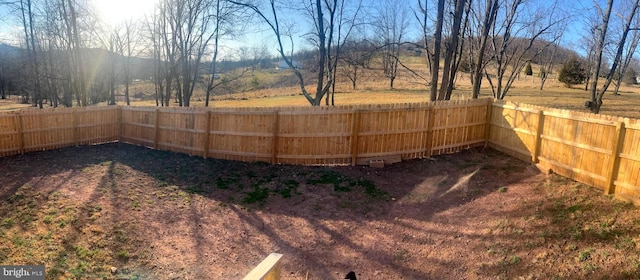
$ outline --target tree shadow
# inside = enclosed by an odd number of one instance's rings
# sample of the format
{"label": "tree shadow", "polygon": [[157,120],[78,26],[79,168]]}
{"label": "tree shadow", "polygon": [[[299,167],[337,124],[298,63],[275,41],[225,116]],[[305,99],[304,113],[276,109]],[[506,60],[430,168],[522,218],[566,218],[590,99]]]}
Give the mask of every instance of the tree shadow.
{"label": "tree shadow", "polygon": [[[64,241],[65,251],[73,251],[78,244],[87,244],[87,235],[105,241],[88,246],[104,245],[103,249],[110,254],[108,266],[118,266],[117,276],[138,276],[146,278],[238,279],[271,252],[284,253],[283,274],[286,278],[304,277],[308,273],[312,279],[338,278],[353,269],[366,279],[393,279],[401,276],[407,279],[440,279],[447,275],[457,278],[469,278],[471,271],[490,277],[498,275],[520,275],[526,260],[526,246],[508,247],[508,240],[517,238],[534,240],[550,228],[560,232],[563,224],[538,223],[531,226],[490,224],[504,217],[523,221],[534,214],[530,204],[518,204],[515,208],[503,204],[485,205],[484,200],[495,202],[495,196],[517,196],[519,186],[539,182],[540,174],[528,164],[489,149],[471,149],[455,155],[445,155],[430,159],[407,161],[380,169],[357,166],[317,167],[274,165],[206,159],[171,152],[157,151],[126,144],[114,143],[98,146],[77,147],[0,159],[8,175],[1,179],[0,198],[4,201],[20,192],[20,187],[27,184],[40,191],[42,206],[55,191],[81,204],[73,213],[76,218]],[[472,268],[460,253],[494,259]],[[485,256],[488,246],[505,249],[506,254]],[[96,182],[86,181],[84,170],[99,177]],[[62,274],[70,267],[59,265],[52,268]],[[86,231],[97,225],[104,226],[101,232]],[[555,232],[553,244],[566,236]],[[585,233],[584,244],[593,239]],[[110,273],[103,268],[94,270],[99,273]],[[3,215],[13,213],[4,207]],[[53,259],[64,258],[62,252]],[[96,204],[103,209],[96,213]],[[85,277],[94,272],[87,269]],[[39,205],[38,211],[47,211]]]}

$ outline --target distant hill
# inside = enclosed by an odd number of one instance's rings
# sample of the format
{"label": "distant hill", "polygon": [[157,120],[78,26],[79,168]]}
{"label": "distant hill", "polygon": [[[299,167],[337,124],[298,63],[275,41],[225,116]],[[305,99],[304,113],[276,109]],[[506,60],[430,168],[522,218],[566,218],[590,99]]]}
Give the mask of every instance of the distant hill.
{"label": "distant hill", "polygon": [[15,54],[19,54],[22,49],[17,47],[2,43],[0,43],[0,54],[4,55]]}

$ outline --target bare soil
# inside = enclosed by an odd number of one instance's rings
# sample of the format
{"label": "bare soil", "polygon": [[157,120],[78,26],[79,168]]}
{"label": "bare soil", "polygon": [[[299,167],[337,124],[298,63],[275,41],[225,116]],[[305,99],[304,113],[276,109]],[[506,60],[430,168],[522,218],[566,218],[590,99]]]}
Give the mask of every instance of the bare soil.
{"label": "bare soil", "polygon": [[0,159],[0,264],[46,264],[48,279],[240,279],[271,252],[284,253],[282,279],[340,279],[350,270],[356,271],[359,279],[640,279],[640,212],[636,207],[610,198],[600,191],[557,176],[540,174],[534,167],[489,149],[473,149],[458,154],[404,162],[380,169],[365,167],[308,167],[235,162],[201,158],[118,143],[76,147]]}

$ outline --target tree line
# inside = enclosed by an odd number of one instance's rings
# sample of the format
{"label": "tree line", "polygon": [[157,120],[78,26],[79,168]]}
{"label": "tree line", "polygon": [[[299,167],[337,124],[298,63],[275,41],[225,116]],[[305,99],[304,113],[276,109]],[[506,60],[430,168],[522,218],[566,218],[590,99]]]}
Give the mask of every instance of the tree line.
{"label": "tree line", "polygon": [[[604,7],[595,2],[585,10],[571,10],[559,1],[523,0],[416,0],[412,3],[392,0],[382,0],[369,2],[340,0],[161,0],[147,17],[112,26],[101,24],[97,14],[85,0],[0,0],[0,4],[11,11],[13,22],[20,26],[21,53],[19,67],[19,77],[6,84],[7,66],[0,67],[0,89],[11,88],[23,93],[23,100],[41,108],[45,102],[53,106],[83,106],[102,101],[115,104],[116,88],[123,85],[125,104],[130,104],[129,90],[138,57],[148,58],[144,68],[154,86],[157,106],[168,106],[175,101],[180,106],[190,106],[194,91],[199,88],[205,92],[205,107],[223,84],[240,78],[257,66],[267,66],[272,59],[267,48],[239,49],[244,59],[254,61],[242,71],[235,71],[224,79],[215,79],[221,69],[220,54],[225,42],[241,36],[247,23],[262,26],[270,34],[278,56],[296,77],[300,92],[312,106],[335,105],[335,86],[338,75],[347,78],[355,89],[363,70],[378,62],[392,89],[400,69],[405,69],[424,85],[431,100],[450,100],[458,76],[463,72],[470,77],[473,97],[478,98],[483,83],[487,83],[494,98],[505,99],[524,67],[534,62],[540,66],[541,90],[554,67],[570,59],[562,44],[568,33],[580,37],[586,74],[584,81],[591,97],[589,108],[596,114],[602,105],[602,97],[614,79],[625,75],[640,40],[637,12],[638,0],[608,0]],[[424,56],[424,69],[412,69],[402,61],[408,54]],[[103,63],[96,64],[91,49],[107,50]],[[295,56],[306,58],[304,70],[297,66]],[[295,44],[300,36],[307,42],[305,50]],[[579,32],[568,30],[575,21],[581,22]],[[599,77],[604,77],[604,84],[599,84]]]}

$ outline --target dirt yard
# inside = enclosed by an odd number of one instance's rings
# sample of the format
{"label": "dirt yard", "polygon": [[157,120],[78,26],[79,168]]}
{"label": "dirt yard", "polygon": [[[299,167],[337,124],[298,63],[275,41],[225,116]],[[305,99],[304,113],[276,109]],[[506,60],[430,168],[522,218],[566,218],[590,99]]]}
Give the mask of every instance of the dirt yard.
{"label": "dirt yard", "polygon": [[431,159],[409,161],[379,169],[364,167],[308,167],[244,163],[205,159],[118,143],[96,146],[75,147],[0,159],[0,264],[46,264],[48,279],[240,279],[271,252],[283,253],[283,279],[340,279],[350,270],[356,271],[360,279],[640,279],[640,212],[637,208],[602,195],[601,191],[555,176],[542,175],[529,165],[491,150],[476,149]]}

